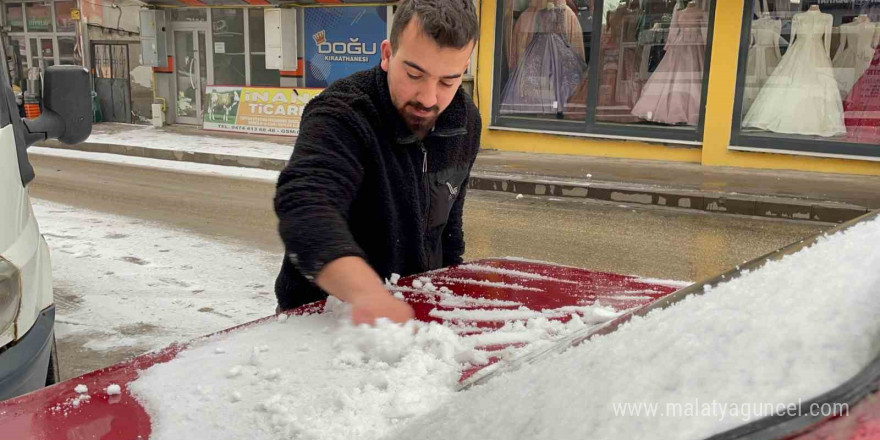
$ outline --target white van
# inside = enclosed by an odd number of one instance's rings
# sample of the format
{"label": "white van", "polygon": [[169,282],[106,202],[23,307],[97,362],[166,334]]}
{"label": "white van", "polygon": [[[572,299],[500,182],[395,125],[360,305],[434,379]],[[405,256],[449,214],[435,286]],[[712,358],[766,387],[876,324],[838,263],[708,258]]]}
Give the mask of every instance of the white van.
{"label": "white van", "polygon": [[26,120],[20,119],[18,108],[6,74],[1,75],[0,86],[0,401],[23,394],[59,381],[59,370],[55,347],[54,332],[55,313],[49,252],[47,245],[40,233],[30,202],[27,185],[35,177],[25,151],[29,145],[47,139],[56,139],[71,144],[84,141],[91,132],[91,106],[88,71],[79,66],[57,66],[48,68],[44,76],[43,100],[44,112],[38,119]]}

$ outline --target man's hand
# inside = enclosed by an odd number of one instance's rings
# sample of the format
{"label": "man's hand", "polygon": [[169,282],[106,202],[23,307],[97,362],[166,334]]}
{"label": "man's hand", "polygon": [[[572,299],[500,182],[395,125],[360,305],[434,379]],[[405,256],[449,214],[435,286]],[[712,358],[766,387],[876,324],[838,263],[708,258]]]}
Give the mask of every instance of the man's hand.
{"label": "man's hand", "polygon": [[379,318],[386,318],[394,322],[401,323],[408,321],[414,317],[414,311],[410,305],[386,292],[382,293],[369,295],[359,295],[351,302],[352,308],[352,320],[355,325],[365,324],[372,325]]}
{"label": "man's hand", "polygon": [[373,269],[361,257],[343,257],[326,264],[316,279],[316,283],[325,291],[339,299],[348,303],[352,306],[352,319],[354,324],[373,324],[377,318],[386,318],[395,322],[404,322],[414,317],[413,309],[406,303],[392,296],[386,289],[383,283]]}

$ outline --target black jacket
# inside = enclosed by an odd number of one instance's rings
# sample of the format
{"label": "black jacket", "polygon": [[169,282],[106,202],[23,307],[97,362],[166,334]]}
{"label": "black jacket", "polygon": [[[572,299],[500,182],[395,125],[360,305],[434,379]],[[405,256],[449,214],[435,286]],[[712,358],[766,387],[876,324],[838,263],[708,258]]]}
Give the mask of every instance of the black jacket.
{"label": "black jacket", "polygon": [[280,308],[288,309],[324,298],[328,295],[312,282],[325,264],[343,256],[359,256],[365,259],[381,277],[388,278],[394,273],[407,275],[460,263],[464,250],[462,213],[468,177],[479,148],[481,125],[479,114],[470,97],[460,88],[446,110],[440,114],[432,132],[421,141],[410,131],[392,104],[387,84],[387,74],[378,66],[333,83],[306,106],[295,148],[288,165],[280,174],[274,202],[286,254],[275,286]]}

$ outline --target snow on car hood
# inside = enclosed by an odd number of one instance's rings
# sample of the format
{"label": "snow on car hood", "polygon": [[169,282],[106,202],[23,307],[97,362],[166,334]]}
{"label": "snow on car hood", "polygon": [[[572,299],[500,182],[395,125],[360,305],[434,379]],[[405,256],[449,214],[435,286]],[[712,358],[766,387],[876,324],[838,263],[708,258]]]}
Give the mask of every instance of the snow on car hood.
{"label": "snow on car hood", "polygon": [[644,317],[637,317],[609,335],[595,338],[565,352],[499,377],[486,384],[458,394],[436,410],[411,421],[392,437],[402,439],[438,439],[461,438],[502,439],[520,438],[663,439],[700,439],[790,408],[830,390],[854,376],[876,356],[880,347],[880,219],[853,226],[832,236],[822,237],[812,246],[732,280]]}

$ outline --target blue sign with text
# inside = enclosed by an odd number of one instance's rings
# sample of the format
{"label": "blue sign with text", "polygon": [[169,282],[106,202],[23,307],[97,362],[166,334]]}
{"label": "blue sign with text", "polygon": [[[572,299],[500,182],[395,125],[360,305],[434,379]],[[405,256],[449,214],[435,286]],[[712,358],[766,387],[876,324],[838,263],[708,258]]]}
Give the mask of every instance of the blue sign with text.
{"label": "blue sign with text", "polygon": [[306,87],[326,87],[334,81],[356,72],[372,68],[380,62],[380,46],[387,33],[387,6],[376,7],[347,7],[305,8],[304,17],[305,61],[305,72]]}

